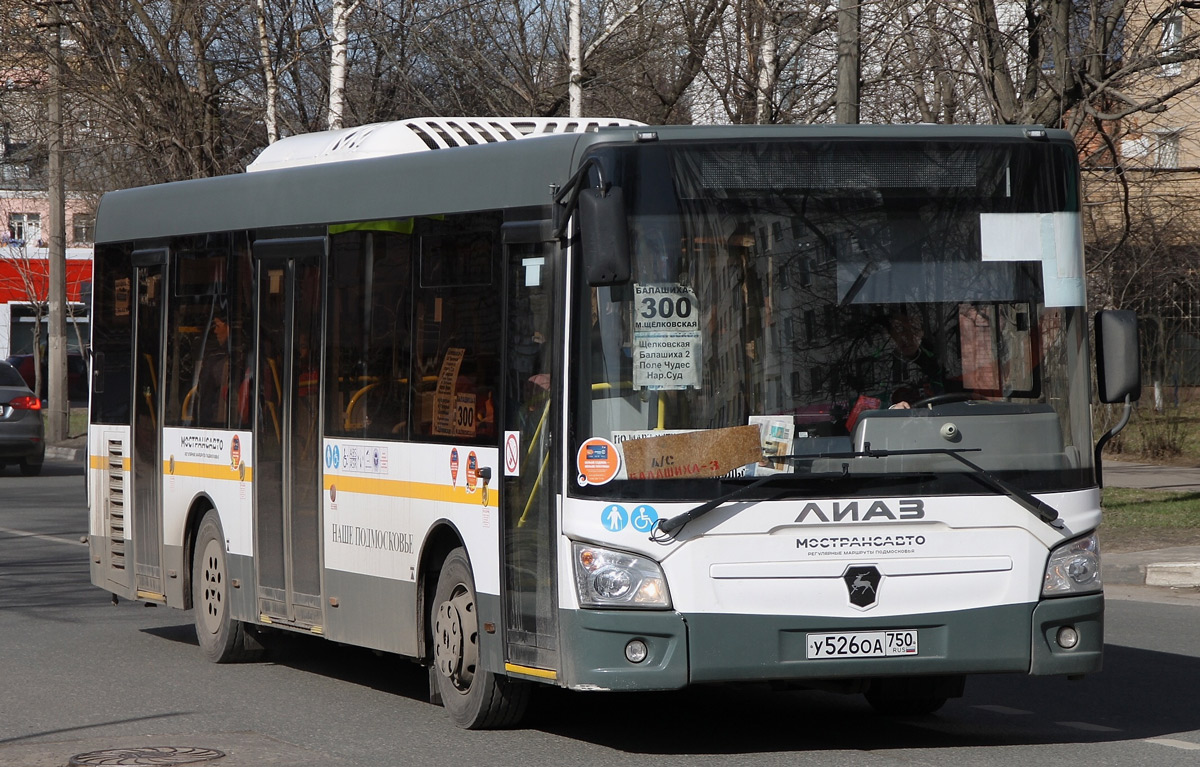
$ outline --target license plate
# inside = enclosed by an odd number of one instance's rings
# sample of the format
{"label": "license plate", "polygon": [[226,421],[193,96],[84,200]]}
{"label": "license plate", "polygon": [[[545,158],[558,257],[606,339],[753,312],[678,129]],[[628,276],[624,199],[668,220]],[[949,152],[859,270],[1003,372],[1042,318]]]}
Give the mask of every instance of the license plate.
{"label": "license plate", "polygon": [[854,632],[815,634],[806,634],[807,658],[813,659],[911,656],[918,655],[918,631],[914,629],[902,629],[870,632]]}

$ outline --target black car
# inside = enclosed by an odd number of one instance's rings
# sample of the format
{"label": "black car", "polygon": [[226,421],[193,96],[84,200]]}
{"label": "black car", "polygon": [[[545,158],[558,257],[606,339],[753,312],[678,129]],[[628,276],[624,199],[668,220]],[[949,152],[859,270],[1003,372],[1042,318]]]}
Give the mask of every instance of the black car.
{"label": "black car", "polygon": [[5,362],[0,362],[0,469],[10,463],[18,463],[22,475],[31,476],[41,473],[45,453],[44,425],[41,410],[41,401],[26,384],[17,370]]}

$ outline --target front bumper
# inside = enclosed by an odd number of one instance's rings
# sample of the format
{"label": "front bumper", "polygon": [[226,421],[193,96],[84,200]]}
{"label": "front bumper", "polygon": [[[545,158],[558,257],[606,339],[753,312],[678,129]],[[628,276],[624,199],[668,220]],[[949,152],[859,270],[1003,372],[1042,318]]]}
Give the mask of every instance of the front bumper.
{"label": "front bumper", "polygon": [[[561,683],[575,689],[637,690],[677,689],[693,682],[790,681],[1009,672],[1042,675],[1077,675],[1100,670],[1103,644],[1103,595],[1099,594],[1022,604],[905,617],[838,619],[817,617],[580,610],[560,613],[564,655]],[[807,660],[805,634],[915,628],[920,630],[920,656],[907,657]],[[632,639],[642,639],[650,650],[646,660],[636,665],[625,659],[625,646]],[[1072,649],[1059,648],[1055,638],[1060,627],[1073,625],[1080,638]]]}

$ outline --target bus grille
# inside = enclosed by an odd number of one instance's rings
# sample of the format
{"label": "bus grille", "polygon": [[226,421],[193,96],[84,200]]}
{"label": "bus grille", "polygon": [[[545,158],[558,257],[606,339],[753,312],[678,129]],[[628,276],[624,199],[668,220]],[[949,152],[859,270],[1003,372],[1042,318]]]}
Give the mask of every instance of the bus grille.
{"label": "bus grille", "polygon": [[105,498],[105,517],[107,521],[107,535],[109,543],[109,559],[111,568],[124,571],[126,567],[125,554],[125,491],[124,448],[121,440],[108,440],[107,463],[107,492]]}

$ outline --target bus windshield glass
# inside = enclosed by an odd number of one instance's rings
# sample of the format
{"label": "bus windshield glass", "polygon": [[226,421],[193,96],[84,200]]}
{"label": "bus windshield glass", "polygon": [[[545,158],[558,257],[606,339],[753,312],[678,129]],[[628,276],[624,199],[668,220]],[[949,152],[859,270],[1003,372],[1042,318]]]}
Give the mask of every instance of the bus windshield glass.
{"label": "bus windshield glass", "polygon": [[1087,414],[1089,395],[1077,171],[1072,146],[1051,141],[846,141],[670,142],[596,148],[606,182],[622,189],[627,218],[632,277],[619,285],[591,286],[581,275],[574,289],[572,447],[574,492],[596,498],[701,499],[769,474],[790,475],[762,485],[761,498],[796,493],[952,494],[991,493],[970,466],[945,453],[955,450],[970,463],[1026,491],[1045,492],[1094,485]]}

